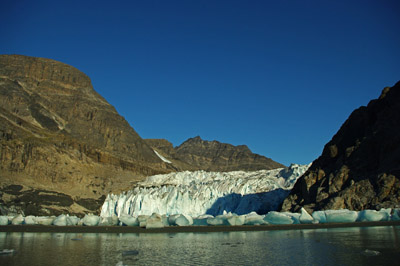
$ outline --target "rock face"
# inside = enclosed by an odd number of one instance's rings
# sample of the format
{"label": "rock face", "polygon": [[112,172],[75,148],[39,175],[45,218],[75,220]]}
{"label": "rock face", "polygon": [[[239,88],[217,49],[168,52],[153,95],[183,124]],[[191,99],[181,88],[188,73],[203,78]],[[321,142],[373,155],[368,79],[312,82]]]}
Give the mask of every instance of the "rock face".
{"label": "rock face", "polygon": [[[171,171],[169,165],[162,161],[146,143],[115,110],[110,104],[95,92],[88,77],[73,67],[53,60],[15,55],[0,55],[0,195],[3,208],[12,206],[26,210],[32,210],[32,214],[56,214],[63,211],[80,213],[94,209],[93,205],[107,193],[121,191],[131,186],[130,182],[152,174],[167,173]],[[52,201],[41,200],[40,195],[51,195]],[[62,204],[57,204],[56,196],[62,198]]]}
{"label": "rock face", "polygon": [[146,140],[146,142],[164,156],[168,158],[177,169],[182,170],[194,170],[217,171],[236,171],[241,170],[246,171],[267,170],[285,167],[285,166],[270,159],[260,155],[252,153],[250,149],[245,145],[236,146],[216,141],[206,141],[197,136],[198,137],[191,138],[182,143],[180,146],[173,148],[172,144],[165,140]]}
{"label": "rock face", "polygon": [[361,107],[353,112],[333,138],[324,148],[322,155],[316,160],[305,174],[298,180],[291,193],[282,205],[282,211],[297,211],[303,206],[309,210],[322,210],[346,208],[352,210],[360,210],[387,207],[399,207],[400,197],[400,91],[400,81],[394,86],[385,88],[379,98],[370,102],[367,107]]}

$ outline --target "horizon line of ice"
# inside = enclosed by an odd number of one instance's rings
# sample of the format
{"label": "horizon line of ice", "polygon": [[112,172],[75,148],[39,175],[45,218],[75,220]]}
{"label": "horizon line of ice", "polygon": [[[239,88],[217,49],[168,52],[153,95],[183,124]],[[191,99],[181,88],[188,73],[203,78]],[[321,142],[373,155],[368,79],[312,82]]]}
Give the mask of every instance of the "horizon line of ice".
{"label": "horizon line of ice", "polygon": [[280,225],[295,224],[342,223],[365,222],[392,221],[400,221],[400,209],[382,209],[379,211],[373,210],[353,211],[345,209],[339,210],[314,211],[311,216],[303,207],[300,213],[280,212],[272,211],[265,215],[260,215],[254,212],[243,215],[239,215],[225,212],[221,215],[214,216],[210,215],[202,215],[197,217],[181,214],[167,216],[154,213],[151,215],[140,215],[136,217],[127,215],[120,217],[115,216],[111,217],[102,217],[95,215],[86,215],[81,219],[75,216],[71,216],[62,214],[56,217],[40,216],[28,216],[24,217],[20,214],[15,216],[0,216],[0,225],[43,225],[66,226],[138,226],[144,228],[161,228],[171,226],[207,226],[226,225],[230,226],[251,225]]}

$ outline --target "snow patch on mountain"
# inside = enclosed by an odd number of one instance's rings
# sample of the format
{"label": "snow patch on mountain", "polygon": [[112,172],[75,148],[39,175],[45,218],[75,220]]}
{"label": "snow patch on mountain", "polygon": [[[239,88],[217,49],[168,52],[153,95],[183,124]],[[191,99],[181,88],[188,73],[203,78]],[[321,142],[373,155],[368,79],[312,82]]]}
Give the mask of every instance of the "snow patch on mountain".
{"label": "snow patch on mountain", "polygon": [[158,157],[163,161],[170,164],[173,163],[161,155],[155,150],[153,150]]}
{"label": "snow patch on mountain", "polygon": [[308,169],[310,165],[301,165],[293,164],[288,168],[282,168],[270,170],[264,170],[249,172],[242,171],[226,172],[187,171],[151,176],[136,185],[134,189],[118,195],[112,194],[108,195],[102,207],[101,216],[107,217],[128,215],[132,216],[149,215],[153,213],[169,215],[178,214],[185,214],[194,217],[206,214],[217,215],[221,214],[225,211],[239,214],[245,214],[254,211],[261,214],[276,210],[290,192],[298,178]]}

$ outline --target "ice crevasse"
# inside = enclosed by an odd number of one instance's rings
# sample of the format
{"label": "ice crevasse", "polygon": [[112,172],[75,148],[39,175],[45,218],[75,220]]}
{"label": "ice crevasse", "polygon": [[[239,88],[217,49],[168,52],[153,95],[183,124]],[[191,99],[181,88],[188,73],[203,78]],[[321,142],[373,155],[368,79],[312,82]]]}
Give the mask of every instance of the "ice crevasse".
{"label": "ice crevasse", "polygon": [[162,215],[186,214],[195,217],[206,214],[215,216],[227,212],[235,213],[239,215],[254,212],[261,214],[276,210],[293,187],[297,179],[308,169],[310,165],[303,165],[293,164],[289,167],[270,170],[263,170],[248,172],[243,171],[223,172],[189,171],[150,176],[145,180],[139,183],[131,190],[117,195],[109,194],[102,207],[101,217],[111,217],[115,214],[119,217],[127,215],[131,216],[148,215],[155,213]]}

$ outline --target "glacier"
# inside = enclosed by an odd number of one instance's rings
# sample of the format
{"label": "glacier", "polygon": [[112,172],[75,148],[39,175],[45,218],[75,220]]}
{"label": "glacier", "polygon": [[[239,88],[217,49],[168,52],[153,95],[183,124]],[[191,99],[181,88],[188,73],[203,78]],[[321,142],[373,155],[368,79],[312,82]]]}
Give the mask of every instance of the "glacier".
{"label": "glacier", "polygon": [[240,215],[255,212],[259,214],[264,214],[277,209],[284,199],[290,192],[298,178],[308,169],[311,164],[307,165],[293,164],[289,167],[270,170],[221,172],[189,171],[150,176],[144,181],[137,183],[136,187],[119,195],[109,194],[102,207],[100,217],[111,217],[115,215],[119,217],[126,216],[152,215],[154,213],[167,216],[181,214],[196,217],[206,214],[216,216],[228,212]]}

